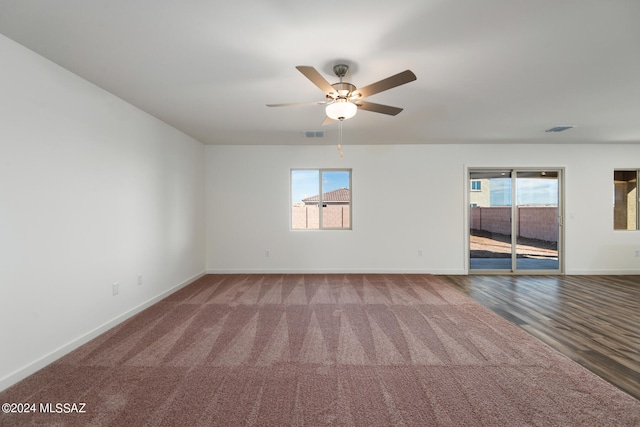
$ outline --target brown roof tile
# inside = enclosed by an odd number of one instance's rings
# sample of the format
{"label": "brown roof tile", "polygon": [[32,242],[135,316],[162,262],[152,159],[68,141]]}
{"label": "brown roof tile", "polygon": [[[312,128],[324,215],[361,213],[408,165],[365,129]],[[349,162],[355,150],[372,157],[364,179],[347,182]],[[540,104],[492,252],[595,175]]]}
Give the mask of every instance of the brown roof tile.
{"label": "brown roof tile", "polygon": [[[323,193],[323,202],[350,202],[350,190],[347,188],[341,188],[329,192]],[[319,202],[319,194],[311,197],[303,199],[302,201],[307,204],[316,202],[315,203]]]}

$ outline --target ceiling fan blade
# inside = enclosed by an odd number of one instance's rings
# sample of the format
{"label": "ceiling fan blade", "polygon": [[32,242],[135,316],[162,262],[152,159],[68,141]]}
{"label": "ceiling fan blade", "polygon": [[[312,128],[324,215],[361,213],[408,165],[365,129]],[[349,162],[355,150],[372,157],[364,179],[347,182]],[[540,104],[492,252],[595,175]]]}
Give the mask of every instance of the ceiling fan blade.
{"label": "ceiling fan blade", "polygon": [[322,126],[331,124],[336,121],[332,119],[329,117],[327,115],[321,124]]}
{"label": "ceiling fan blade", "polygon": [[304,106],[319,105],[323,105],[327,103],[326,101],[315,101],[317,102],[297,103],[291,103],[271,104],[266,104],[266,106],[271,107],[277,107],[298,106]]}
{"label": "ceiling fan blade", "polygon": [[356,101],[355,103],[358,107],[358,109],[380,113],[394,116],[400,113],[404,109],[402,108],[394,107],[386,105],[362,101]]}
{"label": "ceiling fan blade", "polygon": [[354,91],[355,94],[360,94],[360,98],[364,98],[383,91],[408,83],[417,79],[417,78],[413,72],[409,70],[406,70],[402,72],[377,82]]}
{"label": "ceiling fan blade", "polygon": [[310,66],[296,66],[296,68],[321,90],[321,91],[327,95],[335,95],[336,93],[335,89],[331,85],[316,69]]}

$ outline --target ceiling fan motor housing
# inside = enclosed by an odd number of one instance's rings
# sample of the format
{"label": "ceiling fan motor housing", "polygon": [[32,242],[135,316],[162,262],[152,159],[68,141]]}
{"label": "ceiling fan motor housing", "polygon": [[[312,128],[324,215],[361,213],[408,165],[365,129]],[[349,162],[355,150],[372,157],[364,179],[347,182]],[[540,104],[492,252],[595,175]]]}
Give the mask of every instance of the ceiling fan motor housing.
{"label": "ceiling fan motor housing", "polygon": [[350,97],[352,93],[356,90],[356,86],[352,84],[344,82],[338,82],[340,83],[335,83],[331,85],[335,90],[335,96],[331,96],[334,94],[328,94],[326,98],[333,99],[346,99]]}

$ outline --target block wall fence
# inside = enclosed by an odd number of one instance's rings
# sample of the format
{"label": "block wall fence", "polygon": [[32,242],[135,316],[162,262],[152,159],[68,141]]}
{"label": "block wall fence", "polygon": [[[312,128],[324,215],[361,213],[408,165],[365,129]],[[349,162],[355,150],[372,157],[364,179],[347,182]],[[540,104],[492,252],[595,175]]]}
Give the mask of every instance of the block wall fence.
{"label": "block wall fence", "polygon": [[[558,207],[521,206],[517,208],[518,236],[552,242],[558,242]],[[471,207],[470,227],[471,229],[508,235],[511,234],[511,207]]]}

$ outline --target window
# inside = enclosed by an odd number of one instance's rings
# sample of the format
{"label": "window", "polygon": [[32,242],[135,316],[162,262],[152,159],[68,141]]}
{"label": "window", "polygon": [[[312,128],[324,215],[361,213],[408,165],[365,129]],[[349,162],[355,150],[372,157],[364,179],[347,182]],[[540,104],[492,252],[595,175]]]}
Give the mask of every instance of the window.
{"label": "window", "polygon": [[472,180],[471,183],[471,190],[474,191],[481,191],[481,181],[477,180]]}
{"label": "window", "polygon": [[614,230],[639,230],[638,222],[638,209],[639,201],[637,188],[638,178],[640,174],[640,170],[614,170]]}
{"label": "window", "polygon": [[327,229],[336,230],[351,229],[351,169],[291,169],[291,230]]}

